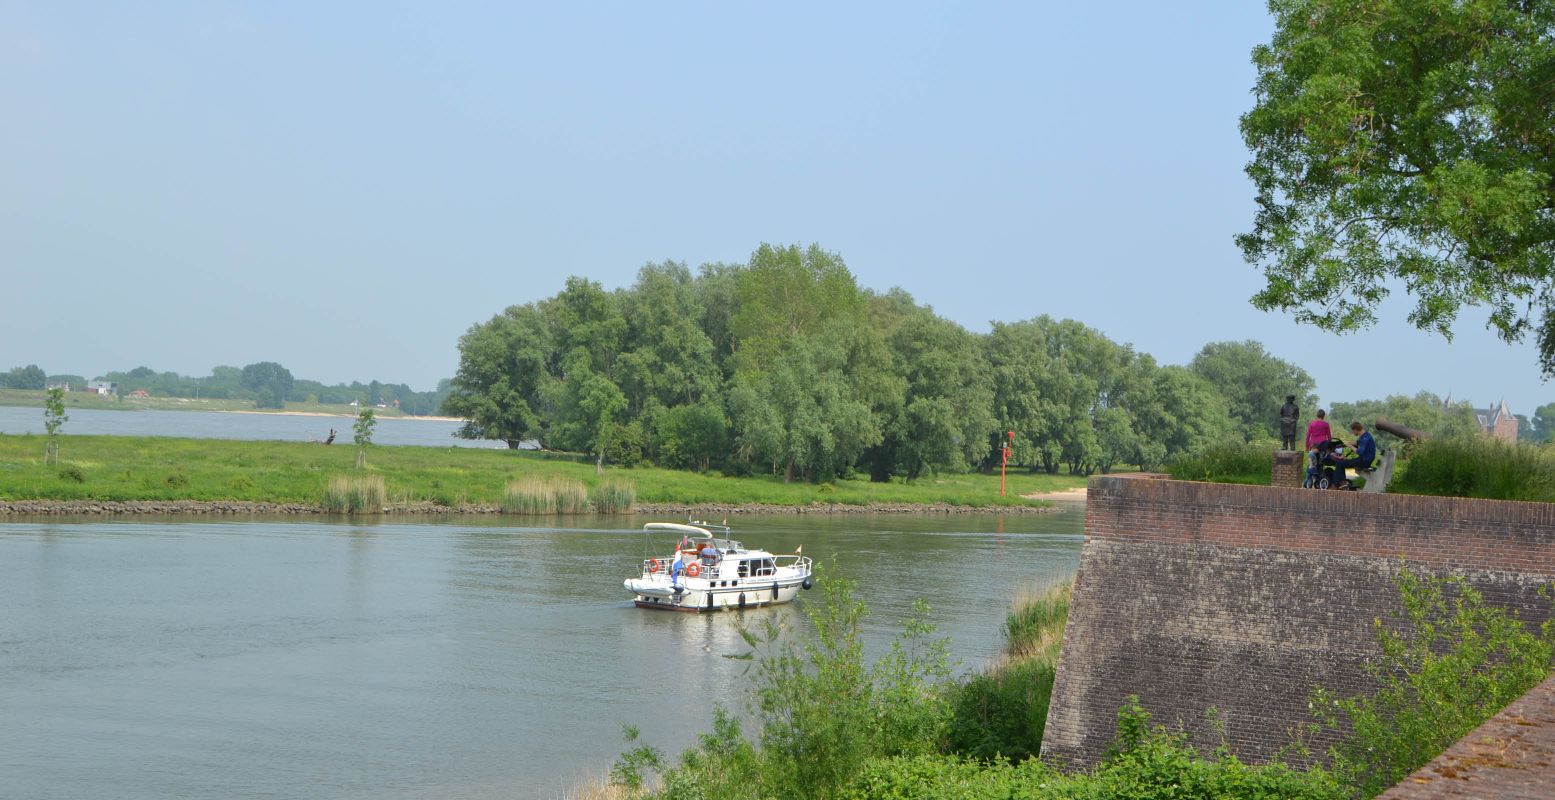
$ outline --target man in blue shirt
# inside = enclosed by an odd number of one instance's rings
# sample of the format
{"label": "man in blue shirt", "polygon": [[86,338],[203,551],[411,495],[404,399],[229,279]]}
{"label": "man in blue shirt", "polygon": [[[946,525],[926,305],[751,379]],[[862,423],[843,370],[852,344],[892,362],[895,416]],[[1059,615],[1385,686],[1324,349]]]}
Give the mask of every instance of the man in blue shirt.
{"label": "man in blue shirt", "polygon": [[1344,469],[1371,469],[1375,468],[1377,461],[1376,443],[1371,433],[1359,422],[1355,421],[1350,424],[1350,430],[1356,436],[1355,451],[1355,457],[1342,460],[1337,463],[1339,470],[1340,484],[1344,482]]}

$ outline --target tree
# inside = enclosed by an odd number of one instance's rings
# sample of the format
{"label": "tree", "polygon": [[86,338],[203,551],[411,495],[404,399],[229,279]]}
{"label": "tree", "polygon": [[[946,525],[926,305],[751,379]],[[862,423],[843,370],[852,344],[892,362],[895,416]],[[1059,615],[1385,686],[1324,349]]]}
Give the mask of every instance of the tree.
{"label": "tree", "polygon": [[[285,368],[276,362],[258,362],[244,367],[241,372],[240,385],[255,394],[256,407],[282,409],[292,389],[294,381],[292,374]],[[133,376],[137,371],[131,371]]]}
{"label": "tree", "polygon": [[1298,320],[1332,331],[1356,330],[1374,322],[1374,306],[1399,282],[1416,300],[1409,322],[1448,337],[1462,306],[1489,306],[1491,327],[1509,342],[1535,330],[1543,374],[1555,374],[1555,94],[1555,4],[1552,0],[1376,3],[1371,0],[1270,0],[1277,27],[1270,43],[1254,49],[1257,104],[1241,119],[1241,130],[1253,157],[1246,170],[1258,190],[1254,230],[1236,238],[1248,262],[1262,266],[1267,284],[1252,300],[1259,309],[1292,312]]}
{"label": "tree", "polygon": [[364,405],[360,410],[353,425],[354,441],[358,448],[355,468],[360,469],[365,468],[366,449],[371,446],[373,433],[377,423],[374,410]]}
{"label": "tree", "polygon": [[1392,395],[1382,400],[1360,400],[1352,402],[1335,402],[1330,409],[1329,419],[1337,435],[1344,439],[1346,427],[1351,421],[1358,421],[1371,428],[1378,441],[1385,446],[1393,446],[1399,440],[1387,432],[1375,429],[1376,420],[1383,419],[1425,432],[1435,439],[1478,436],[1482,432],[1468,402],[1446,403],[1434,393],[1423,391],[1412,396]]}
{"label": "tree", "polygon": [[1260,438],[1276,438],[1279,434],[1278,411],[1286,395],[1295,395],[1304,414],[1313,413],[1315,381],[1305,370],[1268,353],[1260,343],[1250,340],[1242,342],[1219,342],[1206,344],[1190,363],[1190,368],[1225,396],[1229,405],[1229,412],[1243,438],[1250,442]]}
{"label": "tree", "polygon": [[64,408],[64,390],[57,387],[48,390],[46,395],[44,414],[47,441],[44,462],[58,464],[58,433],[64,422],[68,421]]}
{"label": "tree", "polygon": [[1555,439],[1555,403],[1550,403],[1538,407],[1535,411],[1533,418],[1533,427],[1540,442],[1549,442]]}
{"label": "tree", "polygon": [[510,307],[484,324],[474,325],[459,341],[460,364],[441,407],[444,413],[468,420],[457,434],[465,439],[504,439],[510,448],[518,448],[523,441],[533,438],[542,448],[548,446],[547,436],[550,425],[544,402],[549,385],[555,381],[547,367],[555,352],[544,309],[538,303]]}
{"label": "tree", "polygon": [[44,371],[35,364],[31,364],[24,367],[14,367],[5,375],[0,377],[0,387],[27,390],[45,390],[47,383],[47,377]]}

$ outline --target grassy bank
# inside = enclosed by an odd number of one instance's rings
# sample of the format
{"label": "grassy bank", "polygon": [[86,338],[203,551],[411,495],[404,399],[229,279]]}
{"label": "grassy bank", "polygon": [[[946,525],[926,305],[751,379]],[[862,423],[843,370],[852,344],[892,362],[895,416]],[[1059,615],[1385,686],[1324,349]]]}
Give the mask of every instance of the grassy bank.
{"label": "grassy bank", "polygon": [[[577,481],[594,498],[620,498],[629,489],[634,503],[798,506],[814,503],[985,506],[1040,506],[1044,503],[1020,499],[1021,494],[1056,491],[1085,485],[1082,477],[1010,474],[1008,497],[999,497],[999,476],[974,474],[927,477],[911,483],[877,483],[850,480],[824,484],[786,483],[769,476],[739,478],[645,467],[606,470],[604,478],[596,477],[593,465],[530,451],[411,447],[372,447],[366,473],[381,477],[389,505],[428,503],[446,506],[481,505],[500,506],[509,501],[510,485],[529,479]],[[349,444],[324,445],[296,442],[204,440],[151,437],[62,436],[59,465],[43,465],[45,437],[37,435],[0,435],[0,500],[234,500],[277,503],[323,503],[330,479],[353,472],[356,448]]]}
{"label": "grassy bank", "polygon": [[[353,417],[358,413],[359,408],[346,404],[287,402],[284,409],[256,409],[254,401],[235,399],[155,397],[140,398],[104,396],[83,392],[69,392],[64,395],[65,407],[101,410],[163,410],[229,412],[240,411],[267,413],[306,413]],[[30,390],[0,389],[0,406],[36,407],[42,409],[47,392]],[[401,417],[410,416],[395,408],[374,408],[377,417]]]}

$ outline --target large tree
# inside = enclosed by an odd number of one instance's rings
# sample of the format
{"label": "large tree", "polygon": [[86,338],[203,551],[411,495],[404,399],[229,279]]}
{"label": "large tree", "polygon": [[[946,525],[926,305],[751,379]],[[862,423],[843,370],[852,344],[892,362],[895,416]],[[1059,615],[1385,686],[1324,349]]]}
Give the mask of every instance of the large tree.
{"label": "large tree", "polygon": [[1228,401],[1229,413],[1242,437],[1249,442],[1259,438],[1276,438],[1279,434],[1278,411],[1287,395],[1294,395],[1304,416],[1315,413],[1314,380],[1303,368],[1269,354],[1259,342],[1249,340],[1242,342],[1218,342],[1206,344],[1191,362],[1190,369],[1214,386]]}
{"label": "large tree", "polygon": [[1489,306],[1492,327],[1509,342],[1535,330],[1543,372],[1555,375],[1555,74],[1555,0],[1269,0],[1277,28],[1270,43],[1254,49],[1257,103],[1240,124],[1253,158],[1246,170],[1256,185],[1258,209],[1253,230],[1237,238],[1245,257],[1265,270],[1266,287],[1252,299],[1258,308],[1283,310],[1327,330],[1344,331],[1371,325],[1378,300],[1400,285],[1416,299],[1410,322],[1448,337],[1463,305]]}
{"label": "large tree", "polygon": [[[254,393],[256,406],[260,408],[283,408],[288,395],[291,391],[294,381],[292,374],[283,366],[275,362],[258,362],[244,367],[241,373],[240,383],[244,388]],[[142,367],[149,375],[154,375],[150,370]],[[130,374],[137,374],[133,369]]]}
{"label": "large tree", "polygon": [[14,367],[6,375],[0,376],[0,387],[31,390],[42,390],[46,388],[47,376],[41,368],[34,364],[23,367]]}

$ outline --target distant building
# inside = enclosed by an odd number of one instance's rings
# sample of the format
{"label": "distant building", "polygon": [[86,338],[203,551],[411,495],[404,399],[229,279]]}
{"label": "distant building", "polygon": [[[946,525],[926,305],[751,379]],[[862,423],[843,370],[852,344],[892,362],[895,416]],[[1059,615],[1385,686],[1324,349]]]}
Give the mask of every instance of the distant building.
{"label": "distant building", "polygon": [[86,388],[83,391],[94,393],[100,395],[107,396],[115,394],[117,389],[116,383],[109,381],[88,381]]}
{"label": "distant building", "polygon": [[131,392],[127,395],[132,398],[136,398],[140,399],[149,398],[149,393],[144,389],[137,389]]}
{"label": "distant building", "polygon": [[1503,399],[1497,406],[1489,409],[1473,409],[1476,420],[1485,434],[1494,438],[1513,444],[1517,442],[1519,424],[1517,418],[1509,410]]}
{"label": "distant building", "polygon": [[62,391],[67,393],[71,391],[70,383],[66,382],[50,382],[46,384],[46,390],[60,389]]}

